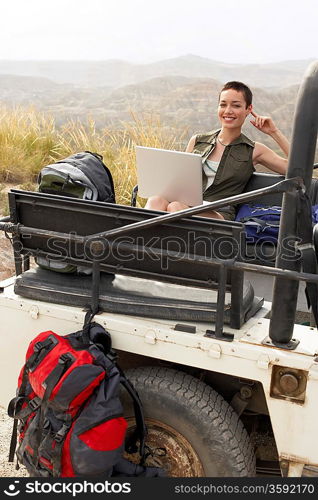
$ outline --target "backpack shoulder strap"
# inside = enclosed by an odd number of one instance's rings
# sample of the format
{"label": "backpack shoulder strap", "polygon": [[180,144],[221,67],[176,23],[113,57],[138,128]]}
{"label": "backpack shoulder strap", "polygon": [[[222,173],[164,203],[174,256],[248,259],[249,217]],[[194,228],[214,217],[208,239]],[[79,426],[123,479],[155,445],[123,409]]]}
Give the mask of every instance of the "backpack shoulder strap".
{"label": "backpack shoulder strap", "polygon": [[39,410],[40,412],[38,426],[36,430],[35,439],[34,451],[33,458],[33,462],[37,468],[38,464],[38,459],[39,447],[41,442],[44,424],[44,421],[49,399],[54,388],[62,376],[67,369],[74,361],[73,356],[69,353],[65,353],[60,356],[57,364],[53,370],[49,375],[45,381],[46,387]]}
{"label": "backpack shoulder strap", "polygon": [[[134,411],[136,423],[136,428],[126,443],[126,451],[130,453],[135,453],[138,449],[137,442],[139,439],[139,452],[141,459],[139,464],[143,464],[145,459],[145,440],[147,432],[143,411],[142,404],[138,394],[132,383],[127,378],[123,371],[116,362],[117,355],[116,354],[111,347],[111,338],[107,337],[106,345],[104,341],[101,345],[100,342],[101,338],[91,333],[91,329],[96,325],[101,326],[96,323],[92,323],[92,319],[94,315],[91,311],[87,311],[86,318],[84,326],[80,336],[82,342],[89,344],[90,343],[94,343],[98,348],[102,350],[107,358],[117,369],[120,375],[120,382],[127,391],[133,402]],[[103,327],[101,328],[105,331]]]}
{"label": "backpack shoulder strap", "polygon": [[90,341],[90,337],[89,334],[91,325],[94,317],[99,311],[99,300],[100,278],[100,265],[98,261],[94,259],[93,263],[92,282],[91,304],[88,306],[84,321],[82,332],[82,340],[85,345],[89,345]]}
{"label": "backpack shoulder strap", "polygon": [[280,221],[276,221],[266,220],[256,217],[252,216],[250,217],[245,217],[241,219],[240,218],[240,222],[246,223],[251,222],[255,222],[259,224],[260,226],[265,227],[279,227],[280,223]]}
{"label": "backpack shoulder strap", "polygon": [[120,383],[125,389],[128,393],[132,400],[133,404],[136,423],[136,427],[134,431],[126,442],[125,448],[128,453],[132,454],[138,451],[137,441],[139,440],[139,453],[141,458],[140,461],[141,466],[145,460],[145,441],[147,434],[147,428],[145,422],[142,404],[139,396],[136,390],[133,385],[126,376],[120,366],[117,365],[116,360],[117,354],[111,349],[109,353],[107,354],[107,358],[115,365],[119,372],[120,376]]}
{"label": "backpack shoulder strap", "polygon": [[147,433],[147,428],[145,422],[142,405],[141,401],[138,394],[136,390],[129,380],[126,377],[122,370],[117,366],[120,372],[121,376],[121,383],[126,390],[130,396],[133,402],[135,416],[136,422],[136,428],[128,440],[126,444],[126,450],[129,454],[134,453],[138,450],[137,442],[139,439],[139,453],[141,457],[140,464],[143,465],[145,458],[145,440]]}

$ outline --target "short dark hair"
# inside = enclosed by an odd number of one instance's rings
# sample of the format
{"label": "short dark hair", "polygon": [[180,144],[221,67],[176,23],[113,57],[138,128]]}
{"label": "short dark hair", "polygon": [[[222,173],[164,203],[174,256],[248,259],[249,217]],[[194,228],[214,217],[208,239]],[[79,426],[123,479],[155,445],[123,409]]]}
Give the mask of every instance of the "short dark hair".
{"label": "short dark hair", "polygon": [[241,92],[245,95],[244,96],[246,103],[246,108],[252,104],[252,100],[253,96],[251,91],[249,87],[243,83],[242,82],[234,81],[230,81],[225,84],[221,90],[219,96],[219,100],[220,98],[221,92],[231,89],[238,91],[236,92]]}

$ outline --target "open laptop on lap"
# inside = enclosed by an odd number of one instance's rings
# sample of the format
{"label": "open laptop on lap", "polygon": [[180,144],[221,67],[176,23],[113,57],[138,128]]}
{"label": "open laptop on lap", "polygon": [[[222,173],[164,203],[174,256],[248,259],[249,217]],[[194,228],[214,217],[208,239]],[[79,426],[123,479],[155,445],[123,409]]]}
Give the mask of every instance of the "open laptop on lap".
{"label": "open laptop on lap", "polygon": [[153,148],[140,146],[136,146],[136,157],[138,188],[138,193],[141,197],[148,198],[155,195],[161,196],[168,201],[178,201],[189,206],[195,206],[203,204],[202,191],[202,160],[200,156],[190,153]]}

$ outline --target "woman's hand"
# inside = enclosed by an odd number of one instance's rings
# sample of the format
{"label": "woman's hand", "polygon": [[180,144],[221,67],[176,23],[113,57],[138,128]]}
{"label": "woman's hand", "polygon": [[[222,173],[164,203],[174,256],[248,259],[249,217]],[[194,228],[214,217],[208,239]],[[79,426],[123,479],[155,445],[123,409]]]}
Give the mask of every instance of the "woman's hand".
{"label": "woman's hand", "polygon": [[251,111],[252,116],[256,119],[254,120],[250,120],[250,123],[256,128],[266,134],[270,135],[274,134],[278,130],[275,124],[271,118],[269,117],[257,115],[254,111]]}

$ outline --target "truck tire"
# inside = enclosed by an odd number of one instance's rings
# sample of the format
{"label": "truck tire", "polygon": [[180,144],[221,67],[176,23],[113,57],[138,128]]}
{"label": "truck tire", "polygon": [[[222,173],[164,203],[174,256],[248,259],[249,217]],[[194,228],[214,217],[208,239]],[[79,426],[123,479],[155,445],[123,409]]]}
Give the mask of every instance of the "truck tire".
{"label": "truck tire", "polygon": [[[168,477],[240,477],[255,476],[255,454],[248,435],[238,416],[230,405],[218,393],[205,383],[183,372],[168,368],[156,367],[143,367],[126,370],[127,378],[134,384],[142,402],[148,431],[146,449],[149,454],[145,465],[163,467]],[[135,423],[133,416],[132,404],[128,404],[127,394],[122,396],[128,425],[128,432],[133,430]],[[133,461],[135,457],[129,455],[126,457]]]}

